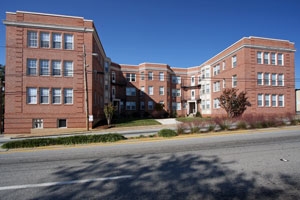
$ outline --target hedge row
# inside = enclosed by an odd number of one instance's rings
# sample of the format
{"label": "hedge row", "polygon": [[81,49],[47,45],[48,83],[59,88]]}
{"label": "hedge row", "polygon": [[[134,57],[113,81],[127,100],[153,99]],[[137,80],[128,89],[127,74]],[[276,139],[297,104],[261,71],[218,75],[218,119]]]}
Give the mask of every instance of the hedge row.
{"label": "hedge row", "polygon": [[2,145],[2,148],[8,149],[19,148],[28,148],[45,146],[54,145],[69,145],[80,144],[95,143],[104,142],[102,143],[109,142],[114,142],[122,140],[126,140],[127,138],[120,134],[114,133],[108,133],[110,134],[98,135],[88,135],[72,136],[68,137],[48,138],[28,139],[16,141],[11,141]]}

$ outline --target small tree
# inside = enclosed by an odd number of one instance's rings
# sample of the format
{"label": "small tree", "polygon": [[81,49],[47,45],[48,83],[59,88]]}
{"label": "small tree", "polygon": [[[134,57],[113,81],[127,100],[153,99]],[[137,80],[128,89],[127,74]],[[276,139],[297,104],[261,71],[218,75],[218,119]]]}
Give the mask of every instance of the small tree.
{"label": "small tree", "polygon": [[241,116],[243,113],[247,108],[247,106],[251,106],[250,102],[248,101],[248,97],[246,97],[247,92],[239,92],[241,93],[237,94],[238,89],[234,88],[228,89],[230,88],[226,88],[225,90],[224,88],[222,95],[218,98],[220,103],[220,107],[223,108],[227,112],[227,116],[230,118]]}
{"label": "small tree", "polygon": [[107,120],[108,127],[110,127],[111,122],[115,109],[113,105],[111,104],[113,103],[110,103],[104,106],[104,110],[105,116]]}

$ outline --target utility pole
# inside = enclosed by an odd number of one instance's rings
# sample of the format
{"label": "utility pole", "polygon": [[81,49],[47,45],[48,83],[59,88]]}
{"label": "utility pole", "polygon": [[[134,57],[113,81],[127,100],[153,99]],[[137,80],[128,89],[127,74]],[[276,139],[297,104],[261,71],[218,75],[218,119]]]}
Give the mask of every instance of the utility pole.
{"label": "utility pole", "polygon": [[86,120],[86,130],[89,131],[89,110],[88,91],[88,87],[87,72],[86,55],[85,45],[83,43],[83,56],[84,72],[84,87],[85,103]]}

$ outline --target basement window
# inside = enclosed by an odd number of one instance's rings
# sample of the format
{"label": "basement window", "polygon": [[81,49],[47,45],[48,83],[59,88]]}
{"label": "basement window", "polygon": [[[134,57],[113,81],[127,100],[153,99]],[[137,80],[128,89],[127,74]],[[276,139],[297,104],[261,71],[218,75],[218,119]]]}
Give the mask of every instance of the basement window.
{"label": "basement window", "polygon": [[43,127],[43,119],[33,119],[32,124],[33,124],[33,128],[36,129],[42,129]]}
{"label": "basement window", "polygon": [[65,119],[58,119],[58,128],[67,128],[67,120]]}

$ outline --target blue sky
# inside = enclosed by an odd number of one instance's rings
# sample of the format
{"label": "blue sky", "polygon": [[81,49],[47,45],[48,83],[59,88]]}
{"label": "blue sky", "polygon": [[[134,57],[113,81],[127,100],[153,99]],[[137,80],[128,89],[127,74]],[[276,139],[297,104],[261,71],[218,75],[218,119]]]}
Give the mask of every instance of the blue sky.
{"label": "blue sky", "polygon": [[[93,20],[107,55],[115,62],[122,64],[137,64],[145,62],[164,63],[168,64],[172,67],[188,67],[200,65],[204,62],[243,37],[254,36],[289,40],[295,43],[296,49],[300,44],[300,0],[294,0],[170,0],[71,0],[52,0],[47,2],[39,0],[0,0],[0,18],[4,21],[6,11],[15,12],[16,10],[78,16]],[[0,27],[0,64],[5,65],[5,26],[1,22]],[[296,51],[295,57],[296,75],[296,88],[300,88],[300,69],[296,66],[300,61],[300,53]]]}

